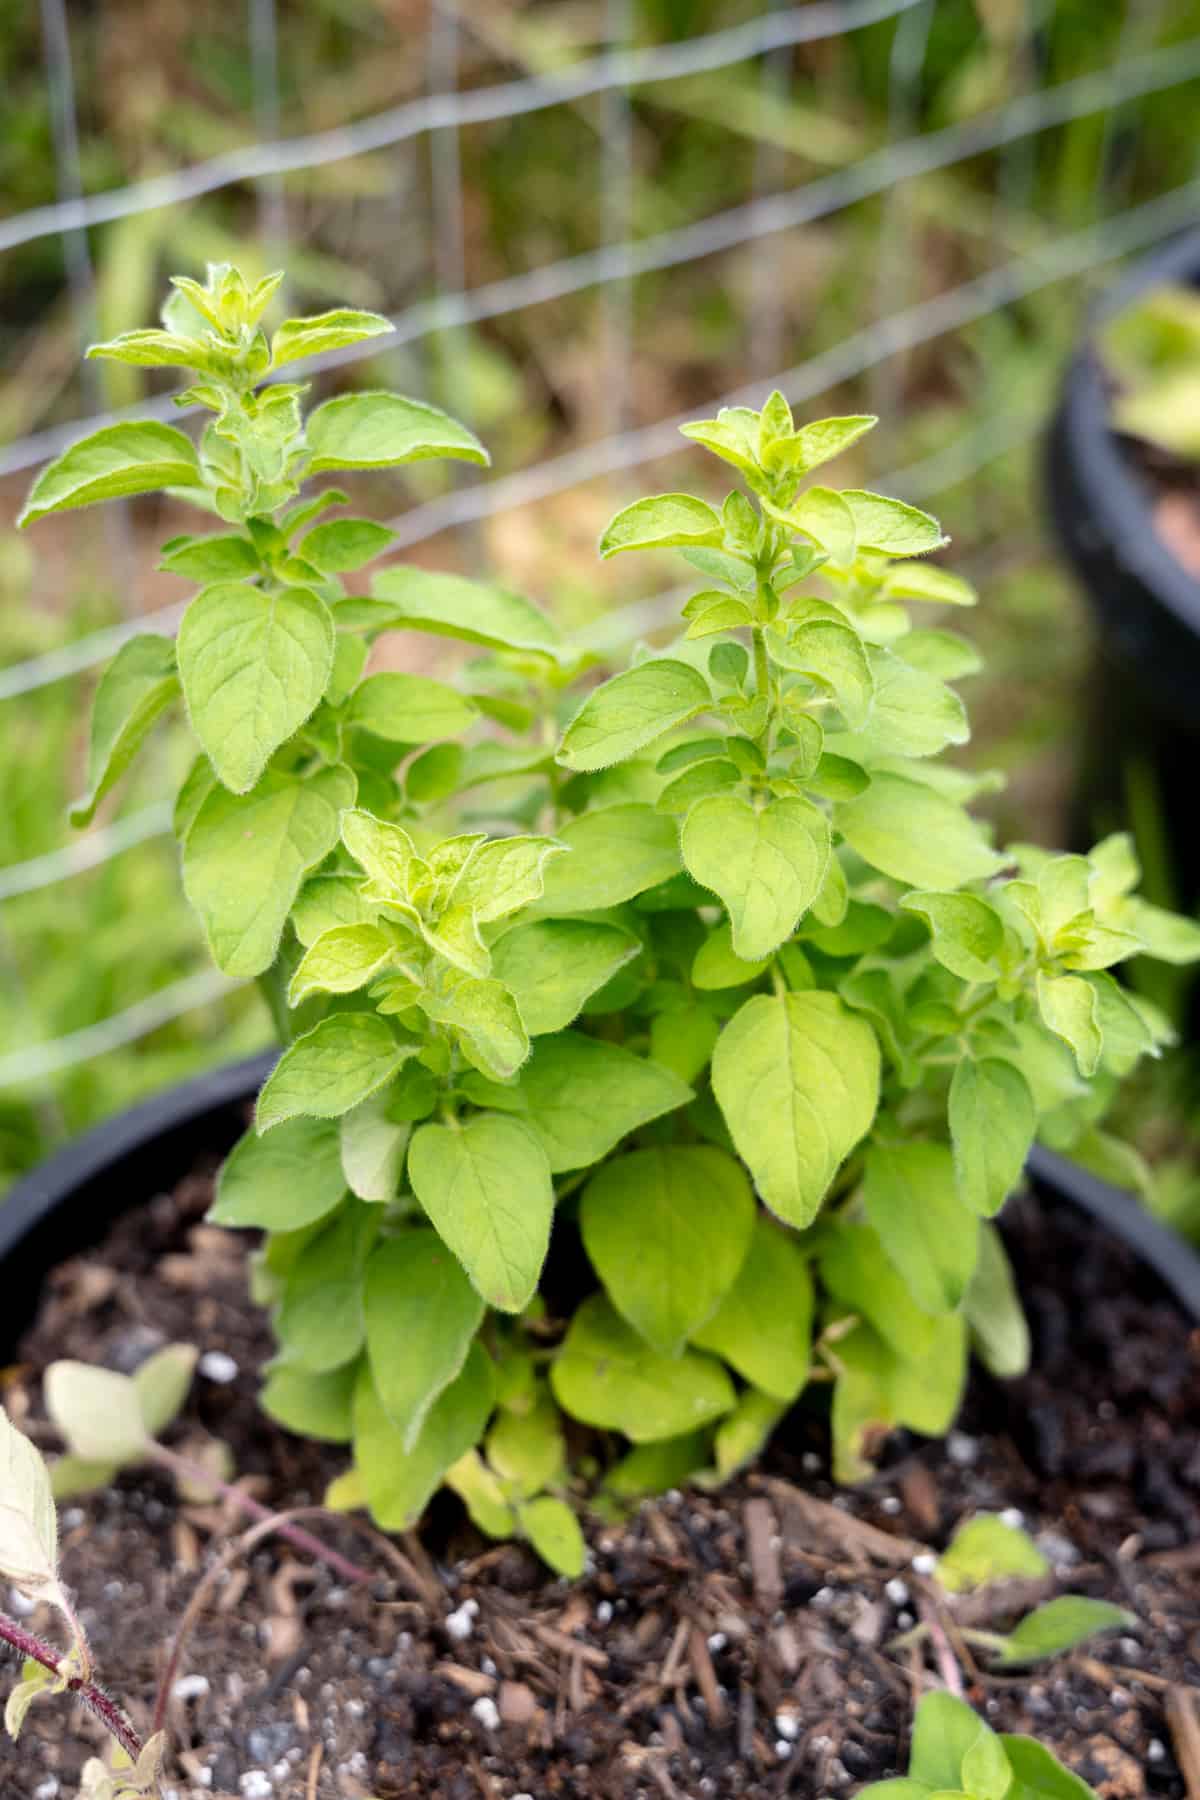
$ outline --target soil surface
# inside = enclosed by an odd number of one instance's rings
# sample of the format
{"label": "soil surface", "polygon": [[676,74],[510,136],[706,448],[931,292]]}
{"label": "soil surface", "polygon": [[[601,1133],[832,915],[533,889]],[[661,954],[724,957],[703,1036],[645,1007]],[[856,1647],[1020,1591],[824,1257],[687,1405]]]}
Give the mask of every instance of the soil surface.
{"label": "soil surface", "polygon": [[[487,1545],[450,1501],[437,1502],[421,1537],[391,1551],[360,1522],[322,1518],[312,1529],[379,1574],[371,1589],[349,1586],[276,1540],[230,1559],[185,1646],[171,1695],[168,1800],[399,1800],[552,1800],[796,1795],[848,1800],[861,1784],[903,1771],[913,1698],[941,1682],[937,1654],[888,1646],[917,1621],[933,1619],[942,1643],[941,1670],[959,1654],[965,1692],[997,1728],[1035,1733],[1108,1800],[1188,1796],[1188,1708],[1200,1686],[1200,1342],[1150,1273],[1065,1207],[1051,1214],[1024,1200],[1007,1209],[1004,1226],[1035,1331],[1035,1373],[1013,1384],[976,1377],[960,1427],[944,1445],[902,1438],[873,1482],[849,1494],[831,1488],[821,1413],[801,1406],[784,1424],[763,1466],[713,1494],[693,1490],[648,1503],[623,1523],[591,1523],[589,1574],[574,1586],[552,1579],[522,1547]],[[246,1300],[246,1240],[203,1225],[212,1172],[203,1170],[118,1224],[96,1251],[59,1267],[2,1392],[16,1419],[41,1436],[40,1370],[68,1355],[127,1370],[166,1341],[194,1342],[203,1354],[187,1413],[171,1442],[186,1446],[207,1432],[229,1443],[246,1484],[273,1508],[317,1503],[345,1453],[293,1439],[256,1411],[257,1372],[272,1350],[268,1325]],[[180,1500],[169,1477],[148,1469],[62,1509],[63,1560],[105,1681],[145,1731],[174,1627],[204,1572],[246,1525],[226,1508]],[[960,1625],[1004,1630],[1036,1601],[1066,1591],[1111,1599],[1138,1622],[1020,1676],[993,1675],[960,1644]],[[970,1512],[1017,1509],[1054,1564],[1052,1577],[946,1603],[930,1577],[931,1555]],[[0,1746],[0,1796],[66,1800],[97,1737],[79,1708],[39,1700],[18,1746]]]}

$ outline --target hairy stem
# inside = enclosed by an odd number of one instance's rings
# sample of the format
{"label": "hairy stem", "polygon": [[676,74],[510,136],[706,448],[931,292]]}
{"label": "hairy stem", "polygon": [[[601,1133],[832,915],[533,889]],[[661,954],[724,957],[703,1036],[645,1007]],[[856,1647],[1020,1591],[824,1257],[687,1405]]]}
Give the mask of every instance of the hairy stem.
{"label": "hairy stem", "polygon": [[[142,1751],[142,1742],[122,1708],[89,1678],[68,1674],[64,1678],[67,1691],[75,1695],[100,1722],[119,1745],[135,1762]],[[0,1613],[0,1641],[6,1642],[23,1657],[36,1662],[57,1676],[63,1659],[58,1651],[6,1615]]]}
{"label": "hairy stem", "polygon": [[287,1522],[287,1516],[276,1514],[234,1485],[222,1481],[202,1466],[154,1442],[148,1448],[149,1459],[196,1486],[211,1488],[248,1516],[262,1522],[270,1522],[273,1531],[307,1554],[322,1562],[345,1580],[355,1584],[366,1584],[374,1579],[372,1572],[354,1563],[303,1529]]}

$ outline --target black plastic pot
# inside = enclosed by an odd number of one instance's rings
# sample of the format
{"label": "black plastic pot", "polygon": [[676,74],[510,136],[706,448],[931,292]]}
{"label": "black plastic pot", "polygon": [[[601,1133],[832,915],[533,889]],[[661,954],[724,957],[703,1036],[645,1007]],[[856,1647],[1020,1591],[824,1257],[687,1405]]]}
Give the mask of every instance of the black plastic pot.
{"label": "black plastic pot", "polygon": [[[275,1058],[267,1054],[224,1068],[157,1097],[96,1127],[15,1186],[0,1204],[0,1289],[6,1302],[0,1334],[0,1359],[12,1354],[21,1333],[36,1312],[46,1275],[60,1262],[98,1242],[114,1216],[172,1188],[202,1156],[224,1154],[245,1128],[247,1108]],[[1200,1255],[1150,1215],[1130,1195],[1109,1186],[1058,1155],[1037,1146],[1027,1164],[1031,1185],[1045,1204],[1072,1204],[1132,1249],[1157,1274],[1188,1317],[1200,1324]]]}
{"label": "black plastic pot", "polygon": [[111,1118],[75,1140],[11,1188],[0,1201],[0,1292],[4,1300],[0,1325],[0,1360],[11,1354],[21,1334],[36,1312],[46,1276],[59,1262],[98,1243],[117,1215],[173,1188],[205,1154],[223,1156],[245,1129],[247,1108],[276,1058],[273,1051],[230,1065],[169,1090]]}
{"label": "black plastic pot", "polygon": [[[1082,583],[1099,628],[1100,654],[1091,689],[1080,771],[1078,830],[1083,843],[1106,831],[1143,822],[1148,805],[1159,814],[1157,827],[1168,851],[1176,905],[1191,910],[1200,900],[1200,837],[1195,830],[1196,802],[1194,763],[1200,748],[1200,581],[1179,563],[1157,533],[1152,515],[1153,490],[1109,422],[1109,387],[1090,335],[1069,367],[1049,438],[1046,474],[1051,516],[1056,535]],[[1137,265],[1103,300],[1092,323],[1114,316],[1146,292],[1168,283],[1200,284],[1200,231],[1193,231]]]}

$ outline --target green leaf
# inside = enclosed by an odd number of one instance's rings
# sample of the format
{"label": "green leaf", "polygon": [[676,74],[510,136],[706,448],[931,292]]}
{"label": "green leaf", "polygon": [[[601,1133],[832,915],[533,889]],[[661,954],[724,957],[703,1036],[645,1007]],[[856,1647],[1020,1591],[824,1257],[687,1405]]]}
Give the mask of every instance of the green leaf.
{"label": "green leaf", "polygon": [[655,1014],[650,1027],[650,1052],[652,1060],[675,1073],[680,1079],[690,1084],[696,1080],[709,1062],[719,1031],[718,1021],[709,1005],[696,1001],[681,1004]]}
{"label": "green leaf", "polygon": [[1036,1130],[1037,1112],[1029,1086],[1019,1069],[1003,1059],[988,1057],[977,1062],[965,1056],[956,1063],[949,1094],[948,1113],[958,1190],[964,1204],[983,1218],[995,1215],[1018,1184]]}
{"label": "green leaf", "polygon": [[13,1743],[17,1742],[32,1703],[40,1695],[54,1689],[57,1679],[54,1673],[32,1659],[25,1659],[22,1677],[11,1689],[4,1707],[3,1722],[5,1731]]}
{"label": "green leaf", "polygon": [[5,1411],[0,1407],[0,1572],[30,1598],[49,1598],[57,1591],[58,1540],[57,1517],[47,1465],[31,1440],[13,1425]]}
{"label": "green leaf", "polygon": [[243,979],[263,973],[273,962],[289,912],[304,878],[337,843],[339,811],[353,803],[355,782],[347,768],[328,768],[303,781],[270,770],[250,793],[241,797],[215,785],[201,804],[184,842],[183,878],[186,895],[201,918],[215,962],[225,974]]}
{"label": "green leaf", "polygon": [[452,899],[469,907],[479,924],[491,923],[513,914],[543,895],[547,868],[551,860],[564,854],[565,846],[557,840],[546,836],[518,834],[494,839],[482,844],[472,856],[452,892]]}
{"label": "green leaf", "polygon": [[1001,1667],[1023,1666],[1045,1660],[1074,1648],[1099,1632],[1129,1628],[1137,1622],[1133,1614],[1108,1602],[1082,1596],[1068,1595],[1051,1600],[1025,1617],[1009,1635],[999,1661]]}
{"label": "green leaf", "polygon": [[1088,981],[1078,975],[1053,976],[1039,970],[1037,978],[1037,999],[1040,1016],[1046,1027],[1072,1049],[1080,1075],[1089,1078],[1096,1073],[1103,1047],[1103,1038],[1099,1023],[1096,991]]}
{"label": "green leaf", "polygon": [[46,1410],[72,1456],[93,1463],[112,1461],[123,1464],[142,1461],[149,1443],[137,1389],[130,1376],[72,1359],[53,1362],[46,1371],[43,1390]]}
{"label": "green leaf", "polygon": [[564,661],[569,655],[562,645],[557,627],[527,599],[497,587],[475,582],[461,576],[406,566],[388,568],[373,579],[372,590],[384,607],[380,628],[418,629],[499,650],[518,650]]}
{"label": "green leaf", "polygon": [[287,1047],[259,1094],[254,1118],[260,1136],[297,1115],[333,1119],[349,1111],[394,1076],[413,1050],[400,1044],[386,1020],[373,1013],[343,1012],[329,1015]]}
{"label": "green leaf", "polygon": [[979,1514],[964,1522],[955,1532],[947,1549],[939,1559],[935,1573],[942,1587],[953,1593],[964,1592],[1010,1578],[1037,1578],[1050,1572],[1051,1565],[1027,1533],[1008,1524],[998,1515]]}
{"label": "green leaf", "polygon": [[561,1032],[578,1015],[585,1001],[642,951],[640,941],[615,925],[589,920],[548,919],[517,926],[496,943],[492,951],[493,974],[513,993],[527,1032],[532,1036]]}
{"label": "green leaf", "polygon": [[721,517],[706,503],[689,495],[672,493],[644,498],[621,510],[609,523],[600,539],[600,555],[606,558],[623,551],[689,546],[720,547],[725,536]]}
{"label": "green leaf", "polygon": [[691,981],[700,990],[713,991],[751,984],[770,966],[770,957],[765,957],[750,963],[735,955],[732,946],[732,929],[726,920],[711,932],[697,952],[691,969]]}
{"label": "green leaf", "polygon": [[742,1266],[713,1316],[691,1336],[696,1347],[717,1353],[753,1386],[780,1401],[792,1401],[805,1386],[810,1372],[813,1307],[813,1285],[807,1262],[790,1237],[762,1217],[756,1222]]}
{"label": "green leaf", "polygon": [[272,367],[278,368],[297,360],[360,342],[375,336],[390,333],[393,328],[389,320],[375,313],[346,309],[334,309],[321,314],[285,320],[274,333],[271,342]]}
{"label": "green leaf", "polygon": [[190,605],[180,625],[177,645],[180,677],[193,729],[224,786],[243,795],[259,780],[271,756],[308,718],[323,696],[332,667],[335,638],[333,620],[324,602],[305,588],[258,589],[243,581],[207,587]]}
{"label": "green leaf", "polygon": [[871,711],[875,688],[875,680],[860,637],[850,626],[823,619],[799,624],[791,633],[785,644],[779,645],[769,636],[768,643],[774,660],[782,667],[799,672],[818,682],[835,696],[842,714],[852,731],[864,726]]}
{"label": "green leaf", "polygon": [[1004,945],[1004,927],[999,915],[987,901],[975,895],[918,891],[905,895],[900,902],[902,907],[923,917],[930,931],[934,957],[946,968],[967,982],[994,982],[999,972],[997,962]]}
{"label": "green leaf", "polygon": [[554,1203],[549,1164],[536,1135],[522,1119],[494,1113],[479,1113],[463,1124],[424,1124],[415,1131],[409,1150],[409,1178],[419,1201],[445,1243],[464,1266],[474,1286],[488,1303],[508,1312],[520,1312],[531,1300],[545,1258]]}
{"label": "green leaf", "polygon": [[[739,1395],[735,1409],[721,1420],[714,1435],[713,1456],[718,1481],[723,1481],[760,1455],[776,1426],[788,1410],[786,1404],[763,1392],[748,1388]],[[701,1485],[711,1485],[711,1477],[700,1477]]]}
{"label": "green leaf", "polygon": [[603,1158],[630,1132],[691,1100],[693,1091],[674,1074],[622,1047],[580,1033],[566,1032],[539,1040],[520,1081],[520,1094],[528,1110],[529,1123],[543,1144],[553,1173],[584,1167]]}
{"label": "green leaf", "polygon": [[964,1756],[961,1771],[962,1787],[974,1800],[1005,1800],[1012,1784],[1012,1772],[1001,1741],[989,1728],[981,1732]]}
{"label": "green leaf", "polygon": [[579,1212],[584,1246],[614,1305],[653,1348],[673,1356],[713,1314],[734,1283],[748,1251],[756,1210],[746,1175],[735,1160],[713,1146],[668,1146],[636,1150],[603,1164],[586,1187]]}
{"label": "green leaf", "polygon": [[607,1472],[604,1487],[617,1496],[631,1498],[666,1492],[674,1487],[683,1487],[708,1461],[708,1432],[700,1430],[657,1442],[648,1443],[634,1448]]}
{"label": "green leaf", "polygon": [[715,794],[699,801],[685,819],[682,835],[682,857],[693,878],[719,895],[730,914],[733,953],[749,963],[772,954],[790,935],[819,892],[830,856],[829,831],[824,815],[803,798],[770,799],[760,811],[749,800],[730,794]]}
{"label": "green leaf", "polygon": [[867,1216],[888,1257],[906,1283],[914,1301],[928,1314],[952,1312],[960,1305],[977,1262],[979,1228],[977,1218],[964,1207],[957,1190],[953,1158],[944,1145],[915,1141],[871,1147],[865,1161],[864,1199]]}
{"label": "green leaf", "polygon": [[984,665],[982,655],[974,642],[953,631],[936,629],[917,629],[905,634],[902,643],[903,662],[941,681],[954,681],[980,672]]}
{"label": "green leaf", "polygon": [[184,536],[170,540],[163,548],[158,567],[162,570],[201,583],[236,580],[257,575],[262,568],[255,546],[243,535],[237,532],[196,537]]}
{"label": "green leaf", "polygon": [[197,454],[189,439],[173,427],[149,421],[118,423],[95,433],[73,445],[38,475],[16,524],[22,528],[49,514],[105,500],[171,487],[190,487],[202,485]]}
{"label": "green leaf", "polygon": [[288,1361],[316,1374],[331,1371],[357,1357],[364,1343],[363,1287],[366,1262],[378,1231],[380,1210],[351,1200],[331,1221],[307,1239],[288,1271],[274,1325]]}
{"label": "green leaf", "polygon": [[786,467],[796,473],[805,474],[842,453],[860,439],[878,423],[878,418],[870,414],[829,418],[812,422],[797,429],[794,436],[787,445]]}
{"label": "green leaf", "polygon": [[433,1403],[461,1372],[484,1314],[484,1304],[435,1230],[408,1230],[376,1247],[367,1263],[364,1294],[366,1346],[377,1396],[400,1434],[406,1451],[412,1451]]}
{"label": "green leaf", "polygon": [[884,590],[889,598],[924,601],[934,604],[974,606],[978,596],[970,583],[950,571],[933,564],[920,562],[895,562],[887,569]]}
{"label": "green leaf", "polygon": [[778,515],[790,526],[810,537],[827,552],[830,559],[836,566],[847,567],[853,560],[856,549],[854,518],[842,494],[823,486],[813,486],[800,496],[789,512]]}
{"label": "green leaf", "polygon": [[383,391],[364,391],[339,396],[314,409],[306,423],[306,439],[311,458],[309,475],[340,469],[378,469],[433,459],[450,458],[481,465],[489,463],[488,453],[470,431],[435,407]]}
{"label": "green leaf", "polygon": [[880,1072],[879,1046],[870,1025],[850,1012],[832,994],[809,991],[779,997],[760,995],[747,1000],[723,1031],[713,1057],[713,1089],[734,1140],[766,1205],[787,1223],[803,1228],[812,1221],[841,1163],[870,1128],[878,1103]]}
{"label": "green leaf", "polygon": [[1004,1800],[1097,1800],[1094,1792],[1082,1779],[1062,1766],[1050,1751],[1031,1737],[1001,1733],[1001,1741],[1014,1780]]}
{"label": "green leaf", "polygon": [[346,712],[347,721],[393,742],[416,744],[456,737],[468,729],[478,717],[478,709],[470,699],[447,684],[422,676],[389,671],[368,676],[354,692]]}
{"label": "green leaf", "polygon": [[874,771],[870,786],[859,796],[837,807],[834,821],[849,845],[872,867],[897,880],[921,888],[952,889],[996,872],[1003,859],[988,846],[977,823],[959,806],[922,783],[884,771]]}
{"label": "green leaf", "polygon": [[322,523],[314,527],[302,538],[298,547],[299,554],[327,574],[356,570],[385,552],[395,540],[397,534],[387,527],[369,519],[355,517]]}
{"label": "green leaf", "polygon": [[624,760],[671,729],[682,724],[713,705],[710,690],[703,676],[688,664],[668,658],[654,658],[637,665],[591,691],[565,731],[556,760],[576,771],[594,771]]}
{"label": "green leaf", "polygon": [[680,427],[681,435],[698,443],[723,460],[737,467],[747,475],[757,474],[758,465],[759,415],[749,407],[721,408],[716,419],[691,422]]}
{"label": "green leaf", "polygon": [[963,1312],[970,1330],[975,1353],[990,1373],[1002,1379],[1020,1376],[1028,1371],[1031,1348],[1029,1330],[999,1233],[991,1225],[983,1224],[980,1231],[979,1259],[964,1301]]}
{"label": "green leaf", "polygon": [[847,746],[848,755],[861,751],[863,760],[876,756],[923,758],[933,756],[949,745],[965,745],[970,735],[966,711],[960,697],[942,681],[885,649],[875,649],[870,660],[874,679],[874,697],[869,717]]}
{"label": "green leaf", "polygon": [[948,542],[936,520],[923,511],[894,499],[862,490],[842,490],[842,498],[853,515],[859,549],[874,549],[890,556],[911,557],[939,548]]}
{"label": "green leaf", "polygon": [[566,1451],[560,1415],[547,1386],[540,1382],[521,1412],[508,1407],[502,1409],[490,1429],[486,1443],[488,1461],[505,1483],[505,1492],[514,1500],[528,1499],[559,1479],[564,1471]]}
{"label": "green leaf", "polygon": [[296,1007],[313,992],[344,994],[360,989],[385,966],[396,950],[395,937],[379,925],[364,923],[337,927],[323,933],[306,952],[295,972],[288,990],[289,1005]]}
{"label": "green leaf", "polygon": [[[394,1090],[384,1087],[342,1116],[338,1129],[341,1170],[347,1185],[360,1200],[387,1205],[396,1199],[411,1127],[406,1120],[393,1120],[388,1111]],[[280,1136],[276,1131],[268,1142]]]}
{"label": "green leaf", "polygon": [[587,1555],[586,1544],[576,1516],[566,1503],[553,1497],[544,1496],[519,1506],[517,1515],[521,1530],[542,1560],[559,1575],[574,1580],[583,1574]]}
{"label": "green leaf", "polygon": [[516,1073],[527,1060],[530,1050],[529,1039],[514,998],[499,980],[491,978],[475,978],[448,967],[443,971],[438,989],[420,994],[419,1002],[429,1019],[454,1026],[460,1034],[460,1046],[483,1075],[502,1082]]}
{"label": "green leaf", "polygon": [[99,682],[93,703],[85,795],[70,810],[71,823],[79,827],[90,823],[98,805],[128,767],[155,722],[179,694],[179,685],[174,644],[167,638],[139,633],[123,645]]}
{"label": "green leaf", "polygon": [[986,1724],[965,1701],[947,1692],[936,1691],[922,1696],[916,1709],[909,1767],[911,1776],[935,1790],[958,1790],[961,1784],[963,1759],[980,1738],[994,1735]]}
{"label": "green leaf", "polygon": [[295,901],[290,921],[301,945],[309,949],[324,933],[339,927],[375,922],[378,906],[362,897],[364,884],[359,873],[339,872],[330,874],[318,874],[305,882]]}
{"label": "green leaf", "polygon": [[602,1293],[587,1299],[577,1310],[550,1372],[556,1400],[569,1415],[588,1425],[620,1431],[636,1443],[680,1436],[732,1410],[736,1398],[729,1377],[716,1359],[689,1351],[678,1357],[666,1357],[650,1348],[621,1317]]}
{"label": "green leaf", "polygon": [[891,1356],[910,1361],[926,1357],[937,1340],[939,1326],[958,1315],[945,1313],[935,1315],[921,1309],[908,1288],[907,1281],[885,1252],[877,1232],[868,1223],[842,1222],[826,1238],[820,1249],[820,1274],[825,1287],[847,1308],[861,1315],[877,1334]]}
{"label": "green leaf", "polygon": [[490,1360],[478,1341],[471,1348],[461,1373],[432,1405],[420,1435],[410,1452],[405,1450],[401,1434],[391,1422],[375,1390],[368,1365],[362,1367],[354,1399],[354,1457],[375,1523],[387,1531],[406,1531],[416,1524],[430,1498],[451,1468],[479,1441],[494,1401],[494,1376]]}
{"label": "green leaf", "polygon": [[268,1370],[267,1379],[258,1396],[259,1405],[268,1416],[296,1435],[329,1443],[348,1443],[353,1436],[352,1401],[360,1366],[356,1361],[332,1370],[317,1373],[277,1360]]}
{"label": "green leaf", "polygon": [[673,818],[659,814],[648,804],[628,803],[586,812],[559,829],[558,840],[569,848],[572,854],[557,858],[547,871],[544,893],[537,910],[545,915],[597,911],[613,907],[667,880],[680,869],[679,834]]}
{"label": "green leaf", "polygon": [[230,1228],[256,1228],[274,1231],[292,1231],[321,1220],[337,1206],[347,1191],[339,1153],[337,1126],[326,1120],[295,1118],[263,1139],[251,1131],[241,1138],[220,1170],[214,1202],[207,1216],[210,1223]]}
{"label": "green leaf", "polygon": [[445,1472],[445,1483],[462,1499],[473,1525],[487,1536],[503,1540],[515,1534],[516,1514],[506,1499],[501,1483],[475,1450],[470,1450]]}

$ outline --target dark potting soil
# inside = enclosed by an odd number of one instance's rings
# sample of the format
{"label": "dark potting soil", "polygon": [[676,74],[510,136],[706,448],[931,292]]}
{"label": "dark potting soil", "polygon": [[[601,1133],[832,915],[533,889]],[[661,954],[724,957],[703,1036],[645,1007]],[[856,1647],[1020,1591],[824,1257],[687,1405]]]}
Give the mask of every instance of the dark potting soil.
{"label": "dark potting soil", "polygon": [[[1002,1678],[964,1659],[965,1693],[997,1728],[1035,1733],[1108,1800],[1186,1796],[1188,1690],[1200,1689],[1200,1341],[1146,1270],[1066,1207],[1049,1214],[1024,1201],[1009,1207],[1004,1226],[1035,1331],[1035,1373],[1016,1383],[975,1378],[961,1425],[945,1445],[903,1439],[873,1482],[849,1494],[831,1488],[820,1412],[798,1407],[760,1468],[712,1494],[693,1490],[646,1504],[623,1524],[591,1523],[589,1574],[573,1586],[550,1578],[525,1549],[480,1540],[452,1502],[440,1501],[399,1569],[367,1530],[344,1519],[319,1520],[316,1532],[380,1576],[370,1592],[343,1583],[276,1540],[232,1561],[186,1644],[168,1713],[174,1750],[165,1792],[176,1800],[546,1799],[619,1800],[634,1796],[851,1796],[862,1783],[904,1770],[913,1698],[940,1679],[927,1653],[887,1647],[918,1618],[1004,1630],[1037,1600],[1068,1591],[1114,1600],[1138,1622],[1036,1670]],[[128,1369],[166,1341],[191,1341],[204,1354],[177,1442],[211,1432],[231,1446],[240,1476],[273,1509],[318,1502],[345,1453],[299,1441],[265,1420],[254,1405],[258,1370],[272,1350],[266,1321],[246,1300],[246,1240],[202,1225],[212,1177],[204,1170],[117,1224],[98,1249],[57,1269],[2,1396],[19,1422],[40,1434],[40,1371],[63,1355]],[[202,1571],[244,1525],[224,1508],[181,1501],[168,1478],[147,1469],[62,1509],[63,1566],[94,1644],[100,1676],[145,1730],[168,1642]],[[944,1605],[929,1578],[930,1555],[972,1511],[1018,1510],[1055,1565],[1052,1578]],[[1,1800],[65,1800],[97,1739],[85,1714],[58,1699],[35,1704],[19,1746],[0,1746]]]}

